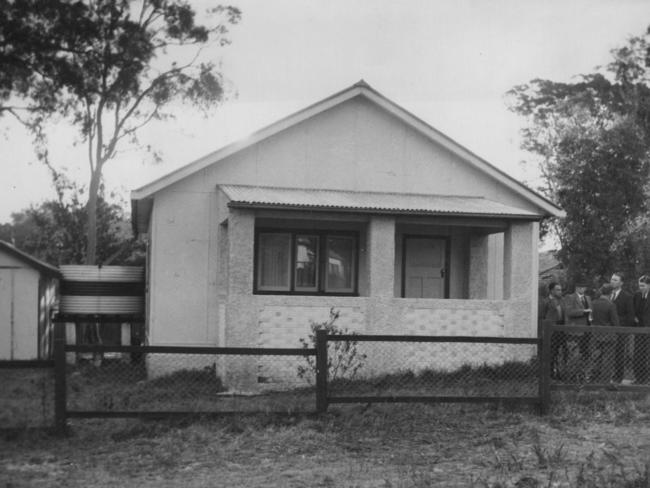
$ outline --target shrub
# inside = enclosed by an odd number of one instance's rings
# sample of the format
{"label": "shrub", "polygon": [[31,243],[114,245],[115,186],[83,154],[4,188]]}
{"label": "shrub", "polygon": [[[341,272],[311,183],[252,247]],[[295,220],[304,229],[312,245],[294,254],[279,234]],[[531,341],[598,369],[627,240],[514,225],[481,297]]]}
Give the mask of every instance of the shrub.
{"label": "shrub", "polygon": [[[366,360],[367,356],[358,352],[358,341],[352,340],[328,341],[328,380],[333,381],[340,379],[353,379]],[[341,328],[334,324],[341,314],[332,307],[329,313],[329,319],[320,323],[310,322],[311,333],[307,339],[303,338],[299,339],[303,348],[314,348],[316,344],[316,332],[324,329],[328,335],[355,336],[346,328]],[[311,383],[316,374],[316,358],[312,356],[304,356],[307,364],[298,366],[297,371],[298,377]]]}

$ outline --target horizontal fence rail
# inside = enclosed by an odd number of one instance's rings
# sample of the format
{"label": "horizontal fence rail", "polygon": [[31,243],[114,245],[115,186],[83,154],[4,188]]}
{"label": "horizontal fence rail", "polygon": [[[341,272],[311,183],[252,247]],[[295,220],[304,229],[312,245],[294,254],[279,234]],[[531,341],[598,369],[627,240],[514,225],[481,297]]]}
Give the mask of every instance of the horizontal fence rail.
{"label": "horizontal fence rail", "polygon": [[463,343],[522,344],[538,344],[540,340],[537,338],[516,338],[485,336],[433,336],[411,335],[361,335],[353,334],[349,335],[327,334],[326,337],[328,341],[346,341],[369,342],[424,342]]}
{"label": "horizontal fence rail", "polygon": [[65,352],[94,353],[139,353],[143,354],[152,353],[185,354],[214,355],[258,355],[297,356],[312,356],[316,354],[316,348],[260,348],[238,347],[212,347],[190,346],[112,346],[90,345],[65,345]]}
{"label": "horizontal fence rail", "polygon": [[37,369],[41,368],[45,369],[54,368],[54,360],[0,360],[0,369]]}

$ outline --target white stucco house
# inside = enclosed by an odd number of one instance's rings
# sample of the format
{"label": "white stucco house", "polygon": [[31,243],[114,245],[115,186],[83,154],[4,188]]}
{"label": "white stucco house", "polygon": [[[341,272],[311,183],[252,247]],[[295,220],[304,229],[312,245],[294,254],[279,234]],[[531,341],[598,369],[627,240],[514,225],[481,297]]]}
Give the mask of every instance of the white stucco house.
{"label": "white stucco house", "polygon": [[147,289],[146,313],[149,343],[157,345],[195,345],[297,347],[299,337],[306,337],[310,320],[325,321],[331,306],[341,311],[340,325],[361,333],[524,336],[537,334],[538,223],[544,216],[563,216],[561,209],[388,99],[362,81],[261,130],[246,139],[216,151],[131,193],[134,231],[148,236]]}

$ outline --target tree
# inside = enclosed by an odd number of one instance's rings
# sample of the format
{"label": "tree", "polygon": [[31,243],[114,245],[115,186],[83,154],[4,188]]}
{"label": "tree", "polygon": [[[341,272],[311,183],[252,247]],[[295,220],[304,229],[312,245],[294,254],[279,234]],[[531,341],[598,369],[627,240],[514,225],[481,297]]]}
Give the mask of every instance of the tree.
{"label": "tree", "polygon": [[641,244],[648,235],[647,206],[649,193],[650,149],[650,29],[646,35],[630,39],[626,45],[612,51],[612,62],[597,72],[578,77],[575,82],[565,83],[536,79],[527,84],[515,87],[508,93],[513,111],[527,118],[528,124],[523,131],[523,148],[537,155],[545,185],[541,190],[566,211],[566,218],[553,222],[552,227],[561,244],[558,256],[567,268],[569,279],[590,277],[603,279],[614,270],[622,270],[632,274],[644,272],[650,264],[647,252]]}
{"label": "tree", "polygon": [[53,165],[49,158],[47,131],[49,123],[62,120],[77,128],[81,142],[87,147],[89,177],[85,218],[86,242],[85,263],[95,264],[97,257],[97,217],[103,170],[122,144],[137,144],[138,131],[153,120],[160,120],[171,116],[174,101],[188,102],[205,113],[224,98],[224,80],[215,62],[202,60],[202,52],[208,45],[228,45],[228,28],[240,21],[241,12],[232,6],[216,6],[209,13],[204,24],[197,23],[195,10],[184,0],[103,0],[95,1],[39,0],[0,0],[0,91],[1,113],[9,113],[22,122],[32,134],[39,159],[49,165]]}
{"label": "tree", "polygon": [[[82,264],[85,259],[86,238],[84,228],[86,209],[81,200],[79,190],[65,178],[56,179],[58,199],[46,201],[39,205],[11,214],[11,223],[0,224],[0,239],[11,242],[20,249],[53,265],[68,264]],[[98,200],[98,236],[97,261],[101,264],[121,264],[142,265],[144,261],[144,244],[133,237],[128,216],[120,205],[106,202],[101,191]]]}

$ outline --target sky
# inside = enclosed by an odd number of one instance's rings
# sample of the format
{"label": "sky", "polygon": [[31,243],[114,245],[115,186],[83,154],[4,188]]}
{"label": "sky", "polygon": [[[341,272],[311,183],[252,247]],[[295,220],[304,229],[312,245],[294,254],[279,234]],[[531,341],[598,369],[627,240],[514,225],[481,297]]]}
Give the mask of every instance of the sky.
{"label": "sky", "polygon": [[[163,159],[156,165],[145,149],[126,149],[104,167],[105,186],[128,203],[130,191],[349,86],[362,79],[385,96],[515,178],[534,187],[540,182],[533,157],[519,149],[522,120],[506,108],[505,93],[514,86],[540,77],[565,82],[582,73],[588,73],[610,60],[610,50],[623,44],[630,36],[642,34],[650,23],[650,0],[231,0],[243,12],[242,22],[231,30],[232,45],[210,50],[207,55],[220,64],[229,86],[228,99],[205,119],[189,107],[177,106],[176,119],[144,127],[140,138],[142,145],[155,147]],[[0,124],[0,223],[9,222],[11,214],[55,196],[48,172],[35,158],[24,129],[5,117]],[[51,158],[81,184],[89,180],[85,152],[75,141],[74,132],[64,125],[56,127],[51,138]],[[213,0],[190,1],[199,13],[214,5]]]}

